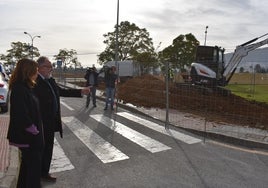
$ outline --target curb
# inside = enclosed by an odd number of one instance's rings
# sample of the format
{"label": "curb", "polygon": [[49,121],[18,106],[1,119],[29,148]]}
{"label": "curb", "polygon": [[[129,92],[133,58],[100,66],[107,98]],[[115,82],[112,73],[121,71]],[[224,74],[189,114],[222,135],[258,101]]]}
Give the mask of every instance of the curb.
{"label": "curb", "polygon": [[[243,139],[226,135],[213,132],[207,132],[199,130],[189,129],[190,128],[178,127],[180,128],[197,135],[201,136],[205,139],[209,139],[235,145],[245,147],[245,148],[256,149],[268,150],[268,144],[247,139]],[[172,126],[174,126],[173,124]],[[175,127],[177,127],[176,125]]]}

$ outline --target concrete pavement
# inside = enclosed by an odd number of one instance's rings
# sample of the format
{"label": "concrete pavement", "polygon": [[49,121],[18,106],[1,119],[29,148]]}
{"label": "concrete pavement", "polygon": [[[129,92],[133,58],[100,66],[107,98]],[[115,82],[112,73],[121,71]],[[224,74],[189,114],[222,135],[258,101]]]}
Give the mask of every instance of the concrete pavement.
{"label": "concrete pavement", "polygon": [[17,175],[19,164],[19,153],[17,148],[9,145],[8,140],[6,139],[8,127],[9,120],[9,116],[7,115],[2,115],[1,113],[0,118],[0,188],[14,188],[16,187]]}
{"label": "concrete pavement", "polygon": [[[170,110],[169,113],[169,124],[166,126],[175,126],[186,130],[202,136],[206,139],[212,139],[217,140],[250,148],[257,149],[261,149],[268,150],[268,131],[233,125],[228,125],[221,123],[206,122],[200,117],[193,117],[192,115],[179,112],[178,111]],[[17,176],[19,164],[19,153],[17,148],[8,145],[8,141],[6,137],[9,120],[9,116],[7,115],[0,114],[0,172],[0,188],[11,188],[16,187]],[[119,103],[117,107],[124,108],[130,111],[144,115],[149,117],[153,117],[158,119],[161,121],[165,121],[166,117],[166,111],[161,109],[150,109],[140,108],[134,107],[129,104],[123,104]],[[59,83],[67,87],[74,88],[80,88],[67,83]],[[101,92],[97,92],[99,100],[104,100]]]}

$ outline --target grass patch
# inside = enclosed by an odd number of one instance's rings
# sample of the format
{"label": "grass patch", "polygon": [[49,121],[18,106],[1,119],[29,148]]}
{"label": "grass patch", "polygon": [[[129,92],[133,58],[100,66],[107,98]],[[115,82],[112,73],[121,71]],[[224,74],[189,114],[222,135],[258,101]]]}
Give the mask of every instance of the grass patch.
{"label": "grass patch", "polygon": [[264,102],[268,104],[268,85],[260,85],[242,84],[229,84],[229,85],[225,87],[231,90],[233,94],[240,96],[249,100],[254,100],[260,102]]}

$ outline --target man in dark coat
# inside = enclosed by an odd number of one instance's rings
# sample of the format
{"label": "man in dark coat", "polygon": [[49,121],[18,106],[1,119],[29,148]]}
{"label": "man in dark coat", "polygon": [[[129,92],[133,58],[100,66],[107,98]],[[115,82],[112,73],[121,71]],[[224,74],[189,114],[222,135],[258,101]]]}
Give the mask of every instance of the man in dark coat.
{"label": "man in dark coat", "polygon": [[53,78],[51,77],[52,69],[53,68],[51,63],[47,57],[41,57],[37,60],[38,64],[38,77],[36,81],[36,85],[34,91],[40,102],[40,106],[43,123],[44,129],[45,146],[44,151],[42,157],[42,180],[46,181],[55,182],[56,178],[51,176],[49,173],[52,157],[54,142],[54,133],[59,132],[62,138],[62,127],[60,105],[60,96],[67,97],[82,97],[83,94],[87,95],[90,91],[89,88],[77,89],[64,89],[58,86]]}
{"label": "man in dark coat", "polygon": [[111,66],[113,67],[107,69],[105,75],[105,84],[106,88],[105,91],[106,95],[105,106],[104,110],[107,110],[109,102],[110,104],[111,110],[113,110],[115,93],[115,87],[117,82],[118,76],[116,73],[116,68],[115,66]]}
{"label": "man in dark coat", "polygon": [[87,70],[85,75],[84,77],[86,80],[86,86],[90,87],[90,94],[88,94],[86,103],[86,107],[88,107],[90,102],[90,98],[92,97],[93,108],[94,107],[96,107],[96,92],[98,85],[98,77],[99,75],[102,71],[101,71],[98,73],[95,67],[93,67],[95,66],[91,67]]}

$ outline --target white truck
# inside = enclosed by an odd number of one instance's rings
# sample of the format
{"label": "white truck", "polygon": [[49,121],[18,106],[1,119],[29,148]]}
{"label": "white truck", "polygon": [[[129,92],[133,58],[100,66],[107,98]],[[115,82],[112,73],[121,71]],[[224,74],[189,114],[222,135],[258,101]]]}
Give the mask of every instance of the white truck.
{"label": "white truck", "polygon": [[[115,66],[117,70],[118,71],[116,71],[120,78],[128,78],[140,75],[140,69],[139,65],[137,65],[134,61],[130,60],[126,61],[109,61],[103,66],[110,67]],[[98,76],[103,77],[104,77],[104,73],[102,73]]]}

